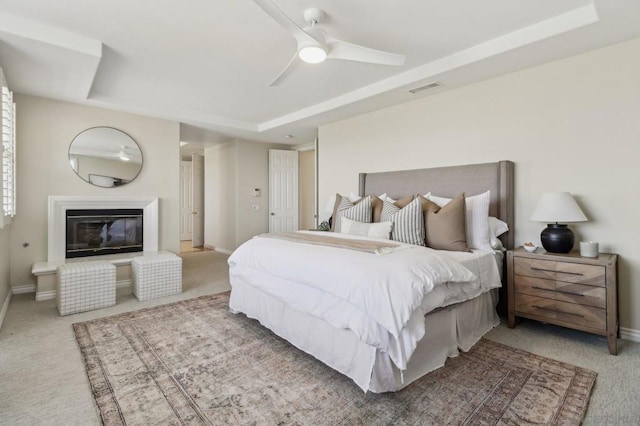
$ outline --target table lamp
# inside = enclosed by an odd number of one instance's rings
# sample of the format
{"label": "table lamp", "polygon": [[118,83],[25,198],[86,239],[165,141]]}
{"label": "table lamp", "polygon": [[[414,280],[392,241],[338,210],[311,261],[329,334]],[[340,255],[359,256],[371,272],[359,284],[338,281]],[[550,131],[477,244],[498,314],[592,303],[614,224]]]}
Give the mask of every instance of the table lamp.
{"label": "table lamp", "polygon": [[557,253],[566,253],[570,252],[574,245],[574,234],[565,223],[587,221],[586,217],[572,196],[569,192],[550,192],[542,195],[535,209],[530,218],[531,221],[545,222],[549,225],[541,232],[541,241],[542,245],[548,252]]}

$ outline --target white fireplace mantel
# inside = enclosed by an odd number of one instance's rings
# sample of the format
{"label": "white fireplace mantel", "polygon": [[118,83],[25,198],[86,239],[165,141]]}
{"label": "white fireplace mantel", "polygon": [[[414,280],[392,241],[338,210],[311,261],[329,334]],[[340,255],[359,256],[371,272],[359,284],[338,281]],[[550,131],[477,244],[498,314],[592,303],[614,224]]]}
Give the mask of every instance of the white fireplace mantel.
{"label": "white fireplace mantel", "polygon": [[158,252],[158,229],[159,215],[158,208],[159,202],[157,197],[145,197],[133,196],[129,197],[77,196],[50,196],[48,208],[48,262],[65,260],[66,252],[66,210],[71,209],[143,209],[143,242],[144,252]]}

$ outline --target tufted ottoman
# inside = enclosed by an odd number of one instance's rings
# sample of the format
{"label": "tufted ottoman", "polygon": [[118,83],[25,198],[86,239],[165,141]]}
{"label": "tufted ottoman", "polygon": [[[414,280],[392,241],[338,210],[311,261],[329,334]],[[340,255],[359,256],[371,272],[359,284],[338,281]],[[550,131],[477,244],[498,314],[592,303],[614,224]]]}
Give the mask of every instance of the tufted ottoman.
{"label": "tufted ottoman", "polygon": [[132,258],[132,268],[133,294],[141,301],[162,297],[182,293],[182,259],[178,256],[174,254],[161,254],[157,255],[145,256]]}
{"label": "tufted ottoman", "polygon": [[116,266],[109,262],[101,261],[86,261],[69,263],[57,267],[57,291],[56,295],[57,305],[60,315],[66,315],[116,305]]}

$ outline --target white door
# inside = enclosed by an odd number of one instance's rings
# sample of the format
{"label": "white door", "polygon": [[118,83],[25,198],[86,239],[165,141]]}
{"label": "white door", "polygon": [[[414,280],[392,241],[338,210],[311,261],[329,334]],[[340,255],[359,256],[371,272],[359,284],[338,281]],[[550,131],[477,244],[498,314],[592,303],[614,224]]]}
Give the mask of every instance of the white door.
{"label": "white door", "polygon": [[181,170],[180,177],[181,181],[180,196],[180,240],[192,240],[193,222],[193,202],[192,195],[193,191],[192,186],[192,163],[188,161],[181,161]]}
{"label": "white door", "polygon": [[298,230],[298,151],[274,150],[269,150],[269,232],[290,232]]}
{"label": "white door", "polygon": [[192,205],[193,209],[192,247],[202,247],[204,244],[204,156],[197,154],[192,154],[192,187],[193,201]]}

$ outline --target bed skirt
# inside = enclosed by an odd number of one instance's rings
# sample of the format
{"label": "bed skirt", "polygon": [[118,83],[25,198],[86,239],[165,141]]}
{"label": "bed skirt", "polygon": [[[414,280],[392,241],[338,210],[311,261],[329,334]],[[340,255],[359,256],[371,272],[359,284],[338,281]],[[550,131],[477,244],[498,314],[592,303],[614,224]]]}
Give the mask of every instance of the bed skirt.
{"label": "bed skirt", "polygon": [[256,319],[263,325],[301,350],[313,356],[327,365],[350,378],[363,390],[377,393],[400,390],[427,373],[443,366],[447,358],[457,356],[460,350],[467,351],[485,334],[500,323],[495,309],[497,302],[497,292],[492,290],[468,301],[437,310],[425,316],[426,335],[419,343],[409,362],[406,370],[400,371],[393,363],[387,354],[363,342],[351,330],[335,328],[323,320],[292,309],[279,300],[255,287],[236,276],[231,279],[232,288],[229,307],[232,313],[244,313],[247,317]]}

